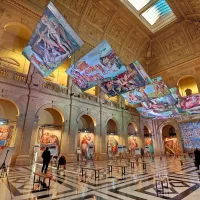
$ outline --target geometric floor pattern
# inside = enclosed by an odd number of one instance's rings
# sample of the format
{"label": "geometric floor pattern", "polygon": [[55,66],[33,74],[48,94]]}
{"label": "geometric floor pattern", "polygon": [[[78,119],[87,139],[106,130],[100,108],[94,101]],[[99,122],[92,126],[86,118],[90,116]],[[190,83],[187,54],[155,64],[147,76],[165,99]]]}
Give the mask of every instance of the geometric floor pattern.
{"label": "geometric floor pattern", "polygon": [[[118,168],[114,167],[112,177],[108,178],[108,173],[106,169],[100,173],[100,179],[96,185],[91,171],[87,171],[87,176],[86,180],[82,181],[79,164],[75,163],[69,163],[65,171],[63,170],[57,171],[54,166],[51,169],[54,177],[52,182],[50,190],[33,191],[33,172],[41,169],[41,164],[36,164],[29,167],[26,166],[22,167],[10,167],[9,172],[8,179],[12,195],[14,200],[33,200],[40,199],[45,200],[49,199],[56,200],[60,200],[64,199],[71,200],[80,200],[84,199],[89,200],[128,200],[132,199],[139,200],[151,200],[168,199],[177,200],[181,199],[188,200],[200,200],[200,177],[198,174],[194,165],[193,159],[190,158],[184,159],[182,167],[180,163],[180,158],[163,158],[162,162],[158,157],[153,160],[145,158],[147,165],[146,169],[139,165],[133,168],[129,167],[127,168],[125,177],[121,177],[121,172]],[[155,175],[164,175],[168,177],[169,183],[169,187],[164,189],[164,194],[160,193],[157,197],[155,186]],[[11,200],[7,179],[0,179],[0,200]],[[102,167],[106,167],[107,162],[96,162],[94,166]],[[121,164],[125,164],[126,161],[121,160]],[[92,163],[88,163],[89,166]]]}

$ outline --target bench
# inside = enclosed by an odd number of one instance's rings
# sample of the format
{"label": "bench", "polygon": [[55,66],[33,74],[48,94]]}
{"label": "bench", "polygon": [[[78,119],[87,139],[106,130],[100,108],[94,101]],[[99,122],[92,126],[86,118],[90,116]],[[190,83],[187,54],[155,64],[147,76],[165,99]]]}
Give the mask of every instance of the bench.
{"label": "bench", "polygon": [[[164,193],[164,187],[163,183],[166,182],[167,184],[167,189],[168,187],[168,178],[166,177],[158,177],[156,178],[155,179],[156,185],[156,189],[157,195],[158,197],[158,193],[161,192],[162,192],[163,195]],[[158,182],[162,183],[161,184],[161,190],[158,189]]]}
{"label": "bench", "polygon": [[143,161],[144,162],[138,162],[138,164],[142,164],[143,165],[143,169],[147,169],[146,168],[147,163]]}
{"label": "bench", "polygon": [[109,173],[109,177],[107,178],[114,178],[112,177],[112,173],[113,169],[112,171],[113,166],[116,167],[121,168],[121,172],[122,178],[122,180],[126,172],[126,167],[129,167],[126,165],[121,165],[109,164],[107,165],[108,167]]}
{"label": "bench", "polygon": [[99,181],[99,176],[100,178],[99,173],[100,171],[105,169],[106,168],[99,167],[95,167],[93,168],[89,167],[81,166],[81,170],[82,180],[83,182],[83,178],[85,175],[85,182],[86,180],[86,171],[89,170],[96,172],[95,173],[95,185],[96,183],[97,178]]}
{"label": "bench", "polygon": [[[43,183],[45,179],[49,179],[49,184],[47,188],[48,189],[50,189],[50,182],[53,176],[52,174],[47,174],[49,173],[45,174],[41,172],[34,172],[33,187],[33,191],[34,189],[34,185],[37,183],[41,184],[39,183],[41,183],[40,179],[43,178]],[[35,180],[38,175],[39,179],[38,181]]]}

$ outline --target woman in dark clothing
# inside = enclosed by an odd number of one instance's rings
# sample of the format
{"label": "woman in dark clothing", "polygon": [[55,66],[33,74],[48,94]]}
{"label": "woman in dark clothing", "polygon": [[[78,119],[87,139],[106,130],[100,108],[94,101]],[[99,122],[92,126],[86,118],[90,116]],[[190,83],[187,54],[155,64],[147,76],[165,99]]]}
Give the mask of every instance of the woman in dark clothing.
{"label": "woman in dark clothing", "polygon": [[66,168],[66,160],[64,156],[63,155],[59,158],[57,170],[59,170],[60,165],[63,165],[65,170]]}
{"label": "woman in dark clothing", "polygon": [[46,175],[48,167],[48,166],[50,162],[51,158],[51,154],[48,147],[46,147],[46,149],[43,153],[42,155],[43,161],[42,171],[41,169],[42,173],[44,172]]}
{"label": "woman in dark clothing", "polygon": [[199,170],[200,160],[200,151],[196,148],[194,152],[195,160],[195,164],[197,168],[197,170]]}

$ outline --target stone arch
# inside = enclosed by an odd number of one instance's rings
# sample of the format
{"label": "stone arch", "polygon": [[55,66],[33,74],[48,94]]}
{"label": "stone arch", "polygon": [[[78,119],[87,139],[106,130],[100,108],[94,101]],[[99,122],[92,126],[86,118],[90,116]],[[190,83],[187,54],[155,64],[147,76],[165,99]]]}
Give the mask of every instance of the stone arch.
{"label": "stone arch", "polygon": [[41,112],[48,108],[51,108],[56,110],[57,111],[58,111],[62,118],[62,121],[65,122],[66,120],[66,116],[65,112],[62,111],[63,109],[61,106],[55,105],[48,103],[50,104],[46,104],[42,106],[36,111],[35,115],[35,119],[39,120],[39,115],[40,117]]}
{"label": "stone arch", "polygon": [[157,132],[160,139],[161,144],[160,142],[160,144],[163,151],[164,153],[164,140],[162,132],[163,128],[168,125],[173,126],[175,130],[177,139],[178,139],[179,147],[181,153],[183,150],[183,148],[182,143],[180,130],[177,123],[174,121],[167,121],[165,122],[164,122],[158,126]]}
{"label": "stone arch", "polygon": [[161,136],[162,134],[162,130],[164,126],[169,125],[173,126],[175,129],[175,131],[179,131],[178,124],[177,126],[176,122],[165,122],[161,124],[158,126],[158,131],[157,131]]}
{"label": "stone arch", "polygon": [[119,129],[120,125],[118,121],[116,121],[118,120],[113,117],[110,117],[106,119],[105,124],[107,128],[107,124],[110,119],[114,121],[116,123],[117,129],[119,132],[120,128]]}
{"label": "stone arch", "polygon": [[138,127],[136,123],[137,122],[132,122],[134,121],[130,122],[127,124],[127,128],[128,130],[128,126],[131,125],[133,126],[136,132],[138,132]]}
{"label": "stone arch", "polygon": [[[185,92],[186,89],[190,89],[192,90],[192,94],[196,94],[200,92],[199,91],[198,85],[196,79],[197,78],[192,75],[183,75],[185,76],[180,76],[177,82],[177,84],[179,91],[182,96],[187,96]],[[182,81],[188,82],[186,83],[188,84],[183,83]]]}
{"label": "stone arch", "polygon": [[17,109],[18,115],[18,117],[23,116],[24,116],[25,112],[25,111],[22,105],[19,100],[16,99],[12,97],[13,98],[3,98],[1,97],[0,99],[9,101],[13,103]]}
{"label": "stone arch", "polygon": [[77,125],[79,123],[80,119],[83,115],[87,115],[93,120],[94,126],[95,128],[97,124],[96,125],[96,120],[91,113],[92,112],[84,111],[80,113],[79,114],[76,119]]}
{"label": "stone arch", "polygon": [[22,23],[21,22],[21,18],[17,19],[7,19],[3,21],[2,20],[1,27],[4,29],[6,29],[6,27],[15,25],[18,26],[25,28],[26,30],[30,32],[30,34],[32,34],[34,27],[29,26],[32,24],[26,24],[26,25]]}

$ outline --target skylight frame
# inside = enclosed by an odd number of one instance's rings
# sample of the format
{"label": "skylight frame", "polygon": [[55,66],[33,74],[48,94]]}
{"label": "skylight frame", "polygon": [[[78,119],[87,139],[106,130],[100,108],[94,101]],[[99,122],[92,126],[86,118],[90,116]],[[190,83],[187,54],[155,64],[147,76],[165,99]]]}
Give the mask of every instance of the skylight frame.
{"label": "skylight frame", "polygon": [[171,7],[169,5],[166,0],[165,0],[167,4],[170,9],[170,11],[169,13],[159,17],[157,21],[152,25],[150,24],[148,20],[144,17],[141,15],[153,6],[161,0],[150,0],[149,3],[148,3],[139,10],[136,9],[133,4],[130,3],[131,0],[120,0],[138,19],[139,19],[152,33],[154,33],[158,31],[171,23],[172,23],[177,20],[177,18]]}

